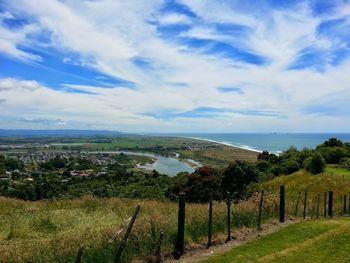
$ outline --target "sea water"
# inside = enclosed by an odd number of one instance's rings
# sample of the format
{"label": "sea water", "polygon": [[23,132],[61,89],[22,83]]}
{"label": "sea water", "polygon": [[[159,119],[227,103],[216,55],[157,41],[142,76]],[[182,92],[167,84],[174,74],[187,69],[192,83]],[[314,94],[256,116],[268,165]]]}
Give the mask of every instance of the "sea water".
{"label": "sea water", "polygon": [[264,151],[264,150],[275,153],[280,153],[286,150],[290,147],[293,146],[300,150],[304,148],[314,148],[328,139],[334,137],[345,142],[350,142],[350,133],[188,133],[184,134],[166,134],[169,136],[185,137],[190,138],[195,138],[213,141],[246,149],[258,151]]}

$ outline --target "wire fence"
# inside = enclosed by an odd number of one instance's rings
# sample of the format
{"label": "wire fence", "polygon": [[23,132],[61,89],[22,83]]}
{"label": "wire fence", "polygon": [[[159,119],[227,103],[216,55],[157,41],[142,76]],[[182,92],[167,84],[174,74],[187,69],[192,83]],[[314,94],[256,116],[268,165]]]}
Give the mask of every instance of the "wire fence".
{"label": "wire fence", "polygon": [[[289,220],[293,220],[330,218],[345,215],[350,211],[350,194],[330,191],[321,192],[286,188],[282,186],[278,192],[266,189],[256,193],[246,200],[233,204],[231,194],[227,193],[223,200],[213,200],[212,195],[181,195],[173,197],[174,202],[157,202],[150,200],[134,201],[125,212],[122,207],[123,202],[117,204],[96,204],[85,206],[64,207],[44,209],[35,208],[21,211],[14,209],[0,213],[0,262],[5,262],[20,258],[19,262],[34,261],[36,257],[44,257],[48,261],[54,262],[58,258],[67,257],[62,262],[93,262],[98,258],[105,262],[126,262],[136,258],[143,258],[156,257],[158,263],[162,261],[163,256],[172,254],[176,258],[180,258],[192,244],[201,244],[208,248],[218,241],[230,241],[235,235],[235,230],[245,228],[260,230],[268,223],[274,221],[284,222]],[[136,203],[140,203],[139,212],[131,214]],[[210,201],[194,203],[196,199]]]}

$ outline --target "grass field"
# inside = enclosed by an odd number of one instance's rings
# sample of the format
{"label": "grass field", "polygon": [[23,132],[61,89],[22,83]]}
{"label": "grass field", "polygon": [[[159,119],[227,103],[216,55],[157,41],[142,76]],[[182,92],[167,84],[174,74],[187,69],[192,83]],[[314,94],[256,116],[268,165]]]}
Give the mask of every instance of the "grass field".
{"label": "grass field", "polygon": [[305,171],[306,170],[300,170],[290,175],[277,177],[272,180],[262,184],[261,186],[265,189],[273,191],[277,191],[280,185],[285,185],[287,189],[298,190],[306,190],[316,192],[321,192],[333,190],[333,191],[346,194],[350,191],[350,173],[348,170],[333,166],[329,166],[323,174],[314,175]]}
{"label": "grass field", "polygon": [[[140,214],[136,221],[124,253],[126,261],[133,259],[144,259],[154,253],[160,230],[164,231],[164,239],[162,251],[168,253],[173,251],[173,244],[177,231],[177,202],[164,202],[149,200],[135,200],[115,198],[103,199],[88,197],[77,200],[43,201],[29,202],[0,197],[0,262],[73,262],[80,245],[84,245],[86,249],[83,256],[83,262],[112,262],[118,242],[109,242],[125,220],[131,216],[137,204],[141,205]],[[186,246],[205,242],[207,237],[208,213],[208,204],[186,204],[186,230],[185,234]],[[232,206],[232,228],[249,227],[256,227],[257,202],[250,200]],[[226,203],[214,202],[213,207],[213,230],[214,238],[225,233],[226,229]],[[269,219],[273,213],[265,213],[264,221]],[[22,213],[29,210],[33,212]]]}
{"label": "grass field", "polygon": [[286,263],[303,262],[322,263],[326,262],[341,263],[350,262],[350,219],[346,218],[341,219],[325,220],[312,220],[291,225],[279,231],[269,235],[261,237],[244,245],[235,248],[228,252],[221,255],[214,256],[202,263],[231,263],[260,262],[264,263],[277,262]]}
{"label": "grass field", "polygon": [[342,179],[350,180],[350,170],[342,168],[337,165],[328,165],[326,168],[324,173],[327,174],[334,176],[337,176],[341,178]]}
{"label": "grass field", "polygon": [[319,213],[321,216],[324,212],[325,193],[327,195],[326,200],[328,206],[328,192],[333,190],[333,213],[338,216],[343,214],[344,204],[344,195],[346,195],[346,206],[349,207],[350,182],[350,178],[341,175],[337,172],[345,173],[349,172],[347,170],[333,166],[329,166],[323,174],[314,175],[303,170],[298,171],[290,175],[276,177],[272,180],[256,185],[255,191],[259,188],[272,193],[278,195],[280,186],[285,185],[286,213],[291,216],[302,215],[304,206],[305,191],[307,191],[306,212],[306,217],[316,217],[317,202],[319,207]]}

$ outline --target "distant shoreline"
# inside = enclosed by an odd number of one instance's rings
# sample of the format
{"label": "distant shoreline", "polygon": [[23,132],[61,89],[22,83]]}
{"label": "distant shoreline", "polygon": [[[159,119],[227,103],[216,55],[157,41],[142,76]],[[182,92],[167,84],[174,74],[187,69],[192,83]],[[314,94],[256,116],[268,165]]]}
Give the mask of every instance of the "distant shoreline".
{"label": "distant shoreline", "polygon": [[239,146],[232,144],[224,142],[217,141],[209,139],[200,138],[196,137],[178,137],[181,138],[185,138],[199,140],[209,142],[215,143],[227,146],[234,148],[239,148],[237,149],[245,150],[257,153],[262,153],[262,151],[260,150],[255,149],[248,146]]}

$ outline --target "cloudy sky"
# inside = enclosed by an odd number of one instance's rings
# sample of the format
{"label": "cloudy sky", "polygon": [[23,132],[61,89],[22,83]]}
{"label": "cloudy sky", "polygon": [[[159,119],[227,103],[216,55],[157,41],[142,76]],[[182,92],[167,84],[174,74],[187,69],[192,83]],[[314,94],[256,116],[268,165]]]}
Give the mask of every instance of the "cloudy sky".
{"label": "cloudy sky", "polygon": [[235,1],[215,0],[80,0],[0,0],[0,128],[61,129],[105,129],[131,132],[350,132],[350,2],[334,0],[305,1],[285,0]]}

